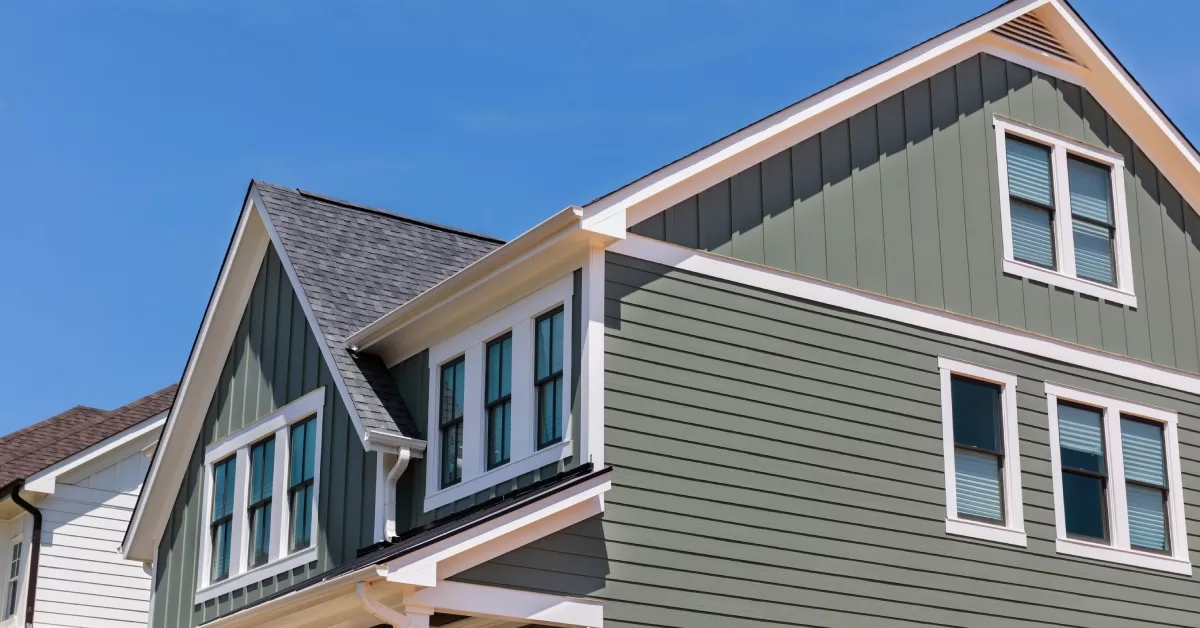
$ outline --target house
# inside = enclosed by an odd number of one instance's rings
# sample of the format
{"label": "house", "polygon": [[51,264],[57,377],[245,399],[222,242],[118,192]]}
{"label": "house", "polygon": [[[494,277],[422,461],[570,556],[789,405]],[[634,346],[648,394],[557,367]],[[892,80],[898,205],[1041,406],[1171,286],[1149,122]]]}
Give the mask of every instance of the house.
{"label": "house", "polygon": [[0,628],[34,627],[129,628],[147,626],[152,579],[139,562],[123,559],[119,547],[149,464],[149,460],[177,388],[172,385],[110,412],[82,405],[0,438],[0,624]]}
{"label": "house", "polygon": [[771,626],[1200,626],[1194,551],[1200,539],[1200,155],[1069,5],[1061,0],[1013,0],[581,207],[569,206],[508,243],[261,181],[252,183],[122,549],[155,573],[151,624],[157,626]]}

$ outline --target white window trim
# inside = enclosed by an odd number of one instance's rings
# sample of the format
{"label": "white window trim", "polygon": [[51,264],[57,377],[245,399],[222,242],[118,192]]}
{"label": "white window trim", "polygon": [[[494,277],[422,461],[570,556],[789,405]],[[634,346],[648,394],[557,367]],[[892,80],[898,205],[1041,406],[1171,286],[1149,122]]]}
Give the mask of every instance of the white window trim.
{"label": "white window trim", "polygon": [[[195,603],[201,603],[308,563],[317,559],[318,501],[321,476],[321,454],[324,408],[326,388],[321,387],[276,410],[206,449],[203,469],[204,477],[202,517],[199,530],[199,558]],[[316,430],[314,488],[312,498],[311,542],[309,547],[291,554],[287,554],[288,520],[287,480],[290,451],[290,426],[315,415]],[[276,435],[273,476],[271,524],[271,542],[268,563],[248,570],[249,521],[246,515],[249,486],[249,447],[272,434]],[[236,456],[236,478],[232,527],[230,577],[215,583],[210,582],[212,549],[209,531],[212,509],[213,487],[213,465],[232,455]]]}
{"label": "white window trim", "polygon": [[[426,465],[426,493],[423,506],[426,512],[568,457],[572,454],[571,431],[572,334],[574,277],[571,273],[429,349],[429,369]],[[536,423],[533,384],[534,321],[538,316],[560,306],[564,309],[563,341],[564,349],[563,376],[563,438],[560,442],[536,451]],[[513,337],[511,395],[510,463],[486,471],[486,431],[484,411],[484,348],[487,342],[511,331]],[[449,487],[440,488],[441,450],[438,423],[441,366],[465,355],[462,481]]]}
{"label": "white window trim", "polygon": [[[1138,306],[1134,287],[1124,180],[1124,158],[1120,155],[1029,125],[997,115],[992,119],[996,130],[996,145],[1000,201],[1004,247],[1003,271],[1007,273],[1132,307]],[[1053,228],[1057,270],[1051,270],[1014,259],[1008,183],[1006,135],[1024,138],[1051,148],[1052,182],[1056,210]],[[1116,286],[1108,286],[1076,276],[1069,191],[1066,179],[1068,153],[1109,166],[1114,218],[1114,268],[1116,275]]]}
{"label": "white window trim", "polygon": [[[1192,570],[1188,552],[1177,428],[1177,415],[1173,412],[1092,393],[1047,382],[1045,386],[1047,398],[1056,526],[1056,548],[1058,553],[1191,576]],[[1066,530],[1057,410],[1058,398],[1103,409],[1104,433],[1109,480],[1107,498],[1109,513],[1111,545],[1068,538]],[[1171,554],[1167,555],[1135,550],[1130,547],[1120,424],[1122,413],[1162,423],[1164,428],[1164,441],[1168,480],[1168,512],[1170,531]]]}
{"label": "white window trim", "polygon": [[[938,364],[940,373],[947,518],[946,533],[1025,547],[1028,543],[1024,527],[1016,394],[1017,377],[1012,374],[939,356]],[[1003,496],[1006,518],[1005,525],[997,525],[958,517],[956,500],[955,445],[953,430],[953,408],[951,388],[951,375],[959,375],[1001,385],[1002,434],[1004,443]]]}
{"label": "white window trim", "polygon": [[[0,614],[4,611],[4,607],[7,603],[7,595],[10,582],[9,573],[13,558],[13,546],[18,543],[22,545],[16,581],[16,595],[12,614],[0,620],[0,628],[7,628],[24,624],[24,608],[26,600],[25,584],[29,558],[31,550],[24,541],[27,537],[23,531],[14,535],[8,540],[1,575],[0,582],[3,586],[0,590]],[[17,520],[17,525],[23,528],[23,521]]]}

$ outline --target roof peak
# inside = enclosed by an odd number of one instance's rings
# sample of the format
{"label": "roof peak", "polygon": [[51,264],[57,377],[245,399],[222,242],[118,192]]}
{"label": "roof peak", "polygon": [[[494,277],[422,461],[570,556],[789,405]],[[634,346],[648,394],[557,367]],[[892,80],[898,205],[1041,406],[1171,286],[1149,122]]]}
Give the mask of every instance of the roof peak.
{"label": "roof peak", "polygon": [[366,212],[434,229],[501,244],[506,243],[503,239],[473,231],[416,218],[377,207],[337,198],[304,189],[283,186],[259,179],[254,179],[253,183],[291,192],[307,198],[342,207]]}

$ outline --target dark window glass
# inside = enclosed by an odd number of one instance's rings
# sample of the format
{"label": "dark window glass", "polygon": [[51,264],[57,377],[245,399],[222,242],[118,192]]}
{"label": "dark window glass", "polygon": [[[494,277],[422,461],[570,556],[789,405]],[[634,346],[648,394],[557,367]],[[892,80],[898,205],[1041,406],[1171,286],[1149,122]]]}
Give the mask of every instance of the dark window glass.
{"label": "dark window glass", "polygon": [[212,518],[210,524],[210,540],[212,551],[211,582],[218,582],[230,576],[232,525],[235,487],[236,481],[236,456],[231,456],[215,464],[213,468],[213,491]]}
{"label": "dark window glass", "polygon": [[510,333],[489,343],[486,348],[486,365],[485,410],[487,425],[487,468],[491,469],[509,462],[510,457],[512,338]]}
{"label": "dark window glass", "polygon": [[951,379],[951,391],[955,453],[956,509],[960,517],[1003,523],[1004,519],[1002,468],[1004,452],[1001,430],[1001,385],[955,375]]}
{"label": "dark window glass", "polygon": [[537,449],[562,441],[563,433],[563,415],[562,411],[564,346],[563,339],[564,309],[560,307],[537,318],[535,324],[535,393],[537,408]]}
{"label": "dark window glass", "polygon": [[1057,406],[1064,509],[1068,536],[1108,540],[1109,530],[1107,511],[1107,484],[1108,478],[1104,444],[1103,413],[1100,409],[1059,400]]}
{"label": "dark window glass", "polygon": [[313,498],[314,492],[316,433],[316,418],[312,417],[293,424],[290,430],[290,451],[288,489],[290,551],[292,552],[309,547],[311,543]]}
{"label": "dark window glass", "polygon": [[441,367],[439,418],[441,470],[440,471],[441,487],[447,487],[458,483],[462,477],[463,426],[465,381],[465,359],[461,357]]}
{"label": "dark window glass", "polygon": [[247,510],[249,525],[249,555],[250,567],[255,567],[266,563],[269,559],[270,547],[272,498],[275,449],[275,436],[253,445],[250,450],[250,504]]}

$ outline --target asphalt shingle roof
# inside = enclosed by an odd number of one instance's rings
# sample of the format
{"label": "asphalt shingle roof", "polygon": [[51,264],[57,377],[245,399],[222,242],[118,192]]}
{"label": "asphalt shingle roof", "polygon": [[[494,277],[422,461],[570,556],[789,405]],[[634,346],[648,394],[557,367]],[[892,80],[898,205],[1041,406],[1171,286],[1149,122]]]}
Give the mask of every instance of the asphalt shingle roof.
{"label": "asphalt shingle roof", "polygon": [[0,438],[0,493],[4,492],[12,482],[28,477],[170,408],[175,396],[177,385],[173,384],[167,387],[115,410],[110,411],[84,406],[77,406],[50,418]]}
{"label": "asphalt shingle roof", "polygon": [[386,211],[259,181],[253,182],[286,252],[365,428],[381,430],[415,437],[420,434],[382,361],[376,356],[350,354],[344,339],[505,243],[501,240],[402,216]]}

